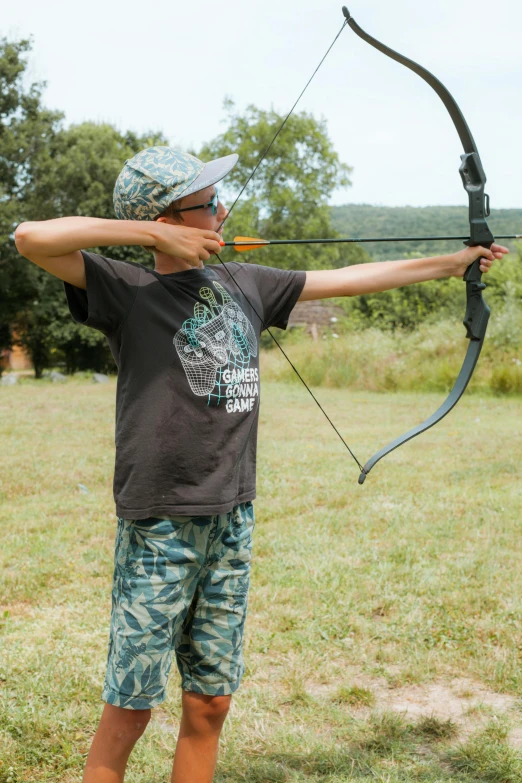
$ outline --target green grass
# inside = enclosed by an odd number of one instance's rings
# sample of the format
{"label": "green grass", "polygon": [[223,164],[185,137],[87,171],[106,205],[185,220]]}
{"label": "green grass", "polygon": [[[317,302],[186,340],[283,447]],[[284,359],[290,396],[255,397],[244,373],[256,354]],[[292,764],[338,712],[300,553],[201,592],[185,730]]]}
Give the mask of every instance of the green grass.
{"label": "green grass", "polygon": [[337,692],[335,699],[338,703],[356,706],[375,706],[376,698],[372,691],[366,688],[355,685],[350,686],[340,686]]}
{"label": "green grass", "polygon": [[447,759],[454,770],[469,776],[473,779],[490,783],[518,783],[522,778],[522,766],[520,758],[512,749],[506,746],[507,730],[501,727],[500,732],[498,723],[493,722],[483,731],[478,733],[467,742],[458,745],[450,750],[447,755]]}
{"label": "green grass", "polygon": [[[245,645],[246,673],[224,728],[215,783],[321,783],[418,781],[422,783],[511,783],[522,780],[521,752],[512,743],[512,731],[522,726],[522,568],[521,400],[468,395],[445,421],[378,464],[362,488],[357,483],[358,470],[305,391],[292,384],[264,383],[261,409],[254,556]],[[18,387],[0,387],[0,531],[0,783],[78,783],[103,704],[100,699],[107,653],[115,518],[113,496],[115,378],[105,386],[77,376],[63,385],[25,379]],[[442,395],[382,394],[323,388],[315,392],[361,460],[433,411]],[[180,714],[179,678],[173,666],[167,700],[152,713],[152,720],[131,756],[126,779],[131,783],[168,783]],[[462,707],[462,716],[446,714],[444,699],[434,706],[426,696],[434,685],[446,687]],[[418,709],[406,713],[398,704],[415,703]]]}

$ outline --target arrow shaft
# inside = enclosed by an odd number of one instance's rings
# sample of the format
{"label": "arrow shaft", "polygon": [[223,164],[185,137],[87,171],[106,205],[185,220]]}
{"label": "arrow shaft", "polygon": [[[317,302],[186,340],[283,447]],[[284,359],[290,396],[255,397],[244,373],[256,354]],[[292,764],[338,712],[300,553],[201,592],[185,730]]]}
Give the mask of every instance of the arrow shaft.
{"label": "arrow shaft", "polygon": [[[430,237],[395,237],[373,238],[336,238],[289,240],[255,240],[251,239],[244,242],[237,242],[233,241],[224,243],[224,247],[233,247],[254,246],[262,247],[266,245],[319,244],[344,243],[397,242],[434,241],[465,241],[470,238],[467,236],[432,236]],[[496,239],[522,239],[522,235],[498,235]]]}

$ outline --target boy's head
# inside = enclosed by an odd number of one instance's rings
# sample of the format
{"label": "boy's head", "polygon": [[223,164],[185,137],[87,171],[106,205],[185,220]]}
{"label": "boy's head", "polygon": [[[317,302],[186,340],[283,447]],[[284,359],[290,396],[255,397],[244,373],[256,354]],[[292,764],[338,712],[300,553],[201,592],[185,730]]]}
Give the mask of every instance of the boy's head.
{"label": "boy's head", "polygon": [[233,154],[205,163],[183,151],[165,146],[156,146],[141,151],[131,159],[127,160],[116,181],[113,196],[115,213],[119,219],[134,220],[157,220],[175,223],[183,222],[187,226],[217,231],[227,214],[225,207],[217,200],[215,184],[225,177],[238,161],[238,154]]}

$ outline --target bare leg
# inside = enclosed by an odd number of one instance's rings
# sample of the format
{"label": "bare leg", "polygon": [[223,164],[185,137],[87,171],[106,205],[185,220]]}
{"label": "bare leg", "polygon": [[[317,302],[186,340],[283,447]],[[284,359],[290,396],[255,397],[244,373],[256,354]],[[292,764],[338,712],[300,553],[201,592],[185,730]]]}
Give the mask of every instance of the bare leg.
{"label": "bare leg", "polygon": [[150,719],[151,710],[133,710],[120,708],[106,703],[88,755],[82,783],[123,783],[125,770],[129,756],[136,742],[143,733]]}
{"label": "bare leg", "polygon": [[231,696],[208,696],[192,692],[182,691],[182,716],[174,760],[171,783],[212,783],[217,760],[220,733],[230,705]]}

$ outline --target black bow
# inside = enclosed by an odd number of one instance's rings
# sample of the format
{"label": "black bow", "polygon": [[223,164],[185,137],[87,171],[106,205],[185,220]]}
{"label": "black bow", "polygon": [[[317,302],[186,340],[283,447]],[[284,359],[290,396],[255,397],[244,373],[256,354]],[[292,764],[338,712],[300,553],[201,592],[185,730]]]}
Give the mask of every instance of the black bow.
{"label": "black bow", "polygon": [[[460,108],[446,87],[424,67],[396,52],[368,34],[358,25],[344,5],[342,10],[348,24],[359,37],[386,55],[413,71],[431,86],[444,103],[453,121],[464,148],[459,171],[469,198],[469,214],[470,236],[464,243],[469,246],[482,246],[489,249],[495,241],[486,220],[490,213],[490,200],[485,191],[486,177],[475,141]],[[394,440],[371,457],[364,466],[358,481],[362,484],[372,467],[387,454],[436,424],[455,406],[463,394],[471,378],[484,342],[490,311],[482,296],[485,285],[482,281],[479,257],[467,270],[464,276],[466,284],[466,311],[463,323],[467,332],[466,336],[470,341],[463,364],[456,381],[446,400],[428,419]]]}

